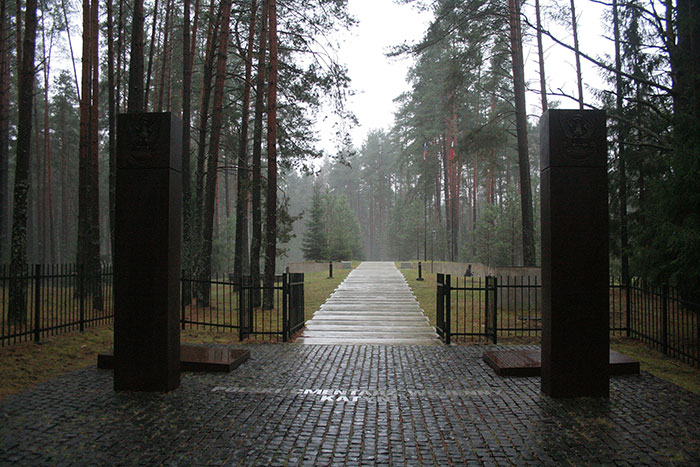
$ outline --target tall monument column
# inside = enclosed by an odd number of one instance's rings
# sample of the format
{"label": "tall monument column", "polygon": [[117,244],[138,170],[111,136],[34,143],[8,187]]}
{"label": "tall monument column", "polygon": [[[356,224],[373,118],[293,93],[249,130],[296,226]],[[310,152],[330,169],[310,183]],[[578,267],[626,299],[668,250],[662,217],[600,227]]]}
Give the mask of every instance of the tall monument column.
{"label": "tall monument column", "polygon": [[552,109],[543,114],[541,127],[541,252],[543,301],[541,391],[553,397],[609,397],[609,274],[607,160],[605,112],[595,110],[558,110]]}
{"label": "tall monument column", "polygon": [[115,307],[114,330],[114,390],[167,392],[178,387],[180,382],[180,338],[178,318],[180,303],[180,257],[182,198],[181,175],[181,121],[169,113],[136,113],[119,115],[117,124],[117,156],[114,264],[114,295]]}

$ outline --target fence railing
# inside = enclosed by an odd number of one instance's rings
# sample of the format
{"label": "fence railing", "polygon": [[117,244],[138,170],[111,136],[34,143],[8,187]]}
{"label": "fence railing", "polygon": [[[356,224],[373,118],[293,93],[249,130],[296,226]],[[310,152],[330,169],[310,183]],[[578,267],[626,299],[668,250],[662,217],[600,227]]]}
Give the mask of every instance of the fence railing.
{"label": "fence railing", "polygon": [[[289,341],[304,324],[304,273],[286,273],[275,277],[274,284],[270,287],[263,284],[253,284],[249,276],[244,276],[239,283],[235,283],[227,276],[217,275],[209,281],[182,278],[181,321],[182,329],[191,328],[198,328],[236,331],[240,341],[248,338]],[[272,294],[272,307],[262,307],[263,296],[266,292]],[[202,292],[202,287],[208,287],[208,295]]]}
{"label": "fence railing", "polygon": [[6,265],[0,265],[0,346],[33,340],[37,342],[44,338],[69,331],[82,331],[87,327],[108,323],[113,318],[112,265],[102,264],[97,272],[87,272],[84,266],[70,264],[48,265],[34,264],[15,270]]}
{"label": "fence railing", "polygon": [[[114,306],[112,286],[113,272],[111,265],[102,264],[98,273],[88,273],[84,267],[71,264],[56,265],[29,265],[19,270],[10,270],[9,265],[0,265],[0,347],[27,341],[36,341],[65,332],[82,331],[89,327],[112,323]],[[238,339],[253,338],[289,340],[304,326],[304,273],[288,273],[276,277],[272,290],[274,304],[271,309],[262,310],[259,304],[265,286],[251,284],[249,278],[244,278],[243,285],[234,283],[226,276],[218,275],[207,281],[182,278],[181,322],[182,328],[201,328],[238,331]],[[209,293],[206,301],[200,292],[206,287]]]}
{"label": "fence railing", "polygon": [[[445,342],[497,342],[499,337],[541,337],[541,319],[542,287],[536,276],[507,277],[465,278],[437,273],[436,331]],[[700,306],[682,298],[677,290],[667,286],[655,287],[637,280],[628,285],[621,284],[620,280],[612,279],[610,285],[609,325],[611,335],[634,337],[653,346],[665,353],[696,366],[700,366]]]}

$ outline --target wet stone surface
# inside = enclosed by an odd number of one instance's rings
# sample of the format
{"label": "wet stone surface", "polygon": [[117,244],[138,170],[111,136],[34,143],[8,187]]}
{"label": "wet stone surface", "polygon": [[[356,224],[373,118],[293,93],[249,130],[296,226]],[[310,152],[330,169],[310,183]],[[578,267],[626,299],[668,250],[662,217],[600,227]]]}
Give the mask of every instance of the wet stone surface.
{"label": "wet stone surface", "polygon": [[63,376],[0,402],[0,464],[103,464],[368,465],[443,465],[468,463],[532,465],[601,464],[630,465],[665,464],[697,465],[700,461],[700,397],[644,373],[634,376],[611,378],[611,399],[555,400],[541,394],[539,378],[502,378],[494,375],[480,358],[485,347],[405,346],[321,346],[291,344],[247,346],[252,357],[231,374],[183,374],[180,388],[169,394],[115,393],[112,389],[112,372],[90,368]]}

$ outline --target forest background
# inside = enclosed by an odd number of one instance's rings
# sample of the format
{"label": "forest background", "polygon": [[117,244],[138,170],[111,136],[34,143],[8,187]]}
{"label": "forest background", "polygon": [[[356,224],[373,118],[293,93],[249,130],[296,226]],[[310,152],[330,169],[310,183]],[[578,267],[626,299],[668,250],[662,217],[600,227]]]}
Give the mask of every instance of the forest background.
{"label": "forest background", "polygon": [[[700,291],[700,31],[700,6],[692,0],[572,0],[564,2],[501,0],[426,0],[409,2],[432,19],[422,40],[398,45],[391,54],[411,58],[410,90],[398,97],[399,106],[392,128],[370,131],[361,147],[354,147],[346,131],[355,119],[345,105],[352,90],[347,71],[335,53],[334,34],[353,25],[344,0],[282,1],[146,0],[144,4],[143,110],[174,112],[185,120],[184,258],[186,269],[204,277],[214,271],[232,271],[237,275],[261,268],[265,247],[274,242],[278,270],[288,261],[303,259],[417,259],[481,262],[493,266],[538,264],[539,218],[538,120],[526,114],[527,100],[537,96],[542,110],[559,106],[607,109],[612,267],[626,282],[631,275],[672,282]],[[27,263],[99,262],[111,260],[117,112],[128,111],[136,3],[131,0],[17,0],[1,0],[0,95],[0,259],[10,261],[15,236],[25,235]],[[543,39],[571,53],[576,63],[576,93],[549,87],[542,50]],[[602,6],[606,51],[580,47],[576,11],[591,3]],[[328,103],[336,114],[338,151],[327,155],[319,148],[314,122]],[[593,98],[584,99],[580,61],[594,64],[604,85],[587,91]],[[523,43],[538,49],[538,76],[525,80]],[[318,236],[319,251],[310,251],[313,231]],[[83,65],[75,58],[79,43]]]}

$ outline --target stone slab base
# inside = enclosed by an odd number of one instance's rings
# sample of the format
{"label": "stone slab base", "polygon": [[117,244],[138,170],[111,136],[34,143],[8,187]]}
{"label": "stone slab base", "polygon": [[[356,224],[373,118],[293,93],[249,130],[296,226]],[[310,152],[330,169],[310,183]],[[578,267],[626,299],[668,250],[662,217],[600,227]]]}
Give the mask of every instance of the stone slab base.
{"label": "stone slab base", "polygon": [[[249,350],[239,349],[233,349],[218,347],[210,347],[199,345],[185,344],[181,344],[180,353],[180,370],[191,372],[221,372],[228,373],[239,366],[251,356]],[[110,352],[98,355],[97,367],[100,369],[114,369],[114,359],[113,352]]]}
{"label": "stone slab base", "polygon": [[[541,368],[541,353],[539,349],[526,349],[524,350],[507,350],[487,351],[483,353],[483,359],[494,371],[498,376],[539,376]],[[639,374],[640,369],[639,362],[632,359],[616,351],[610,350],[609,371],[610,376],[614,376],[635,374]]]}

